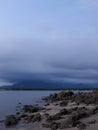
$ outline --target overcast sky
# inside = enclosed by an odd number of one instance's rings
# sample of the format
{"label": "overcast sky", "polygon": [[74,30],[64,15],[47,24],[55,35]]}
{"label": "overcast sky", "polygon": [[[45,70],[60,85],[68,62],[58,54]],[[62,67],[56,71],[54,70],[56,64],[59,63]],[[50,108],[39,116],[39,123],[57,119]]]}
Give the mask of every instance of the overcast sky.
{"label": "overcast sky", "polygon": [[[5,81],[8,81],[6,77],[10,76],[12,73],[15,76],[28,73],[33,74],[38,73],[42,74],[45,73],[46,75],[51,74],[51,78],[58,79],[65,81],[88,83],[98,83],[98,0],[0,0],[0,85],[5,84]],[[53,73],[58,73],[57,75]],[[62,75],[63,72],[63,77]]]}

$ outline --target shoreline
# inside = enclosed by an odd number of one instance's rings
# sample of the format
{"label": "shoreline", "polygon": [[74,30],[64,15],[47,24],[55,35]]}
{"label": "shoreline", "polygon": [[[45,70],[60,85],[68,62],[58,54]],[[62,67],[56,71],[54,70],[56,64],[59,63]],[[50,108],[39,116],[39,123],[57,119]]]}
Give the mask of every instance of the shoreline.
{"label": "shoreline", "polygon": [[0,88],[0,91],[86,91],[90,90],[91,91],[98,90],[98,88],[71,88],[57,89],[27,89],[29,88],[25,89],[21,88],[22,89],[16,88]]}
{"label": "shoreline", "polygon": [[[41,108],[37,102],[36,106],[29,105],[25,105],[18,109],[18,112],[14,115],[10,115],[6,117],[4,121],[1,121],[0,126],[4,126],[2,128],[2,130],[32,130],[32,128],[35,130],[59,130],[63,129],[70,130],[78,130],[82,129],[91,130],[92,125],[95,128],[97,128],[96,125],[98,126],[98,118],[97,120],[98,114],[98,91],[86,92],[87,93],[79,92],[75,93],[72,91],[60,91],[62,92],[55,93],[45,97],[42,99],[45,101],[45,105],[43,106]],[[19,106],[21,106],[21,102],[20,101]]]}

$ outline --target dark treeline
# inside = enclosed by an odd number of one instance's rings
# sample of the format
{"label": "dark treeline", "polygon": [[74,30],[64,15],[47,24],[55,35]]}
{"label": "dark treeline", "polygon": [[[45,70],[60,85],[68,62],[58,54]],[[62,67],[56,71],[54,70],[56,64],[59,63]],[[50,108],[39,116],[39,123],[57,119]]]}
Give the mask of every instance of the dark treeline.
{"label": "dark treeline", "polygon": [[86,90],[84,91],[88,90],[86,91],[91,90],[98,90],[98,88],[94,87],[95,88],[0,88],[0,90],[14,90],[12,91],[17,90],[21,90],[19,91],[25,90],[23,91],[31,90],[35,90],[42,91],[40,90],[51,91],[61,90],[59,91],[68,90],[77,90],[81,91]]}

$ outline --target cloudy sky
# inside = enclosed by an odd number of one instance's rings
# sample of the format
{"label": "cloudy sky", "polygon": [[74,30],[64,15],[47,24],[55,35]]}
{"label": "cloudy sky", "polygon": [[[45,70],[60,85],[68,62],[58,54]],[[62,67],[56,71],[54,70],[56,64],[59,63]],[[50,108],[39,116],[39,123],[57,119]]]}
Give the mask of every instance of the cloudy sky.
{"label": "cloudy sky", "polygon": [[38,74],[39,76],[42,74],[47,75],[52,80],[61,80],[65,82],[92,83],[98,83],[98,0],[0,0],[0,86],[4,85],[9,82],[9,79],[17,77],[23,78],[19,75],[26,75],[30,74],[31,75]]}

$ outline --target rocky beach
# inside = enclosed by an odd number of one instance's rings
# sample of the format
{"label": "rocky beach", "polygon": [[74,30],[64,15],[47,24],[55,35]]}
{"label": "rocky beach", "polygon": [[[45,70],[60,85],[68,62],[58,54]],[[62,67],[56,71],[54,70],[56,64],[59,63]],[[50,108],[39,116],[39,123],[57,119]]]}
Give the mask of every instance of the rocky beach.
{"label": "rocky beach", "polygon": [[97,130],[98,126],[98,91],[96,90],[97,91],[85,92],[79,92],[67,91],[69,92],[64,91],[52,94],[51,94],[48,96],[42,98],[43,101],[45,102],[43,106],[39,106],[39,104],[34,105],[34,106],[29,104],[23,105],[22,105],[20,101],[16,109],[16,114],[6,116],[5,119],[0,121],[0,130],[2,127],[2,130],[64,130],[81,130],[85,129],[86,130],[90,130],[94,129]]}

